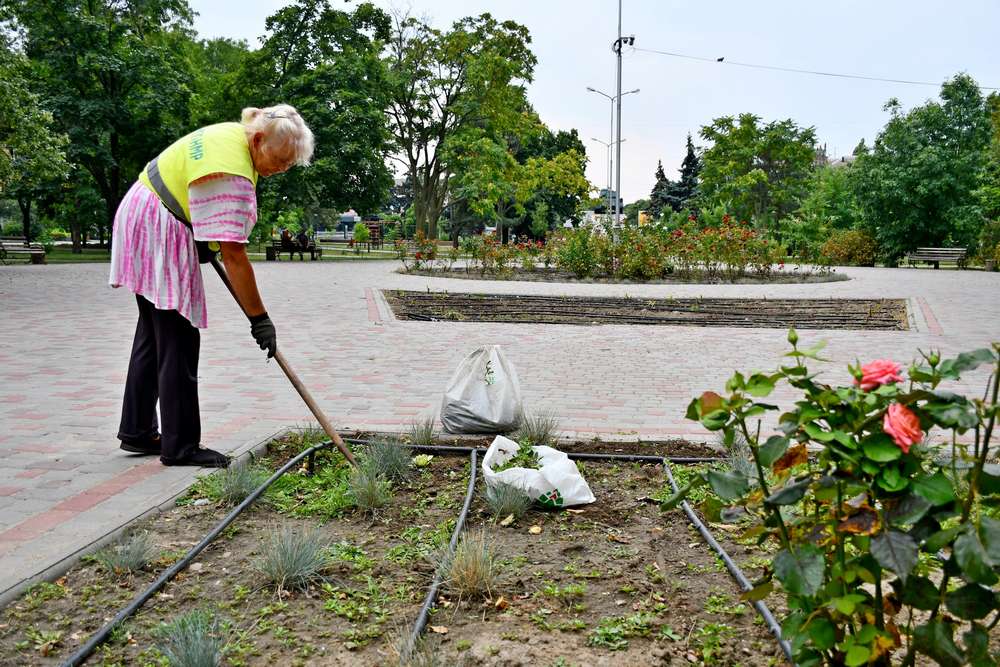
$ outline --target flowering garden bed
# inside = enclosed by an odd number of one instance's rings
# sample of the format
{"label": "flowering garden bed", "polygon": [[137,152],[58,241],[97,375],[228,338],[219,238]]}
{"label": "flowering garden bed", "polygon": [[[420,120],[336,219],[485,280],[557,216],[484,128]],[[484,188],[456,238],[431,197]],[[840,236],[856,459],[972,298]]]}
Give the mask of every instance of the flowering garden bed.
{"label": "flowering garden bed", "polygon": [[620,297],[570,297],[530,295],[481,294],[388,290],[383,292],[396,317],[406,320],[538,323],[595,325],[600,324],[626,324],[704,326],[826,329],[905,330],[909,328],[905,301],[897,299],[726,299],[696,298],[656,299]]}

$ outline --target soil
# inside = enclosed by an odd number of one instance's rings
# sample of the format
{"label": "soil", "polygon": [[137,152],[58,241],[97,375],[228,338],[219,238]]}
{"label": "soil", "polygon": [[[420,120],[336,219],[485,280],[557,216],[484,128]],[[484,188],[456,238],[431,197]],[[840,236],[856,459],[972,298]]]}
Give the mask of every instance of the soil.
{"label": "soil", "polygon": [[[781,665],[780,649],[749,606],[738,601],[739,589],[678,510],[663,514],[653,497],[665,493],[665,480],[660,465],[585,462],[581,468],[598,500],[594,504],[557,512],[534,510],[507,527],[493,520],[478,494],[467,523],[467,531],[484,531],[498,559],[498,577],[489,597],[463,600],[446,585],[438,598],[422,651],[439,659],[435,664],[528,665]],[[416,470],[408,482],[394,486],[394,499],[373,517],[348,509],[330,516],[299,516],[286,505],[258,505],[245,512],[187,569],[142,608],[86,664],[159,664],[157,626],[195,608],[208,608],[224,620],[228,642],[225,665],[394,665],[397,647],[414,620],[465,494],[469,462],[463,457],[435,456],[428,467]],[[223,517],[228,509],[215,502],[195,505],[199,486],[175,507],[135,527],[149,532],[162,554],[153,566],[129,579],[114,578],[93,561],[80,563],[58,582],[38,587],[2,611],[0,619],[0,665],[51,665],[66,657]],[[318,530],[342,555],[324,575],[326,583],[280,594],[266,585],[253,565],[275,527]],[[302,447],[301,441],[276,441],[266,462],[273,468]],[[736,560],[746,566],[755,553],[730,541],[722,531],[717,535]],[[317,474],[343,464],[333,452],[318,455]],[[294,498],[302,509],[330,490],[315,488]],[[298,470],[289,481],[298,482],[305,470]],[[760,570],[746,569],[752,579]]]}
{"label": "soil", "polygon": [[612,324],[666,325],[771,328],[866,330],[909,330],[906,302],[900,299],[745,299],[699,298],[657,299],[621,297],[574,297],[531,295],[481,294],[385,290],[384,294],[396,317],[403,320],[433,321],[535,323],[589,325]]}
{"label": "soil", "polygon": [[461,268],[443,269],[399,269],[400,273],[433,277],[476,280],[496,280],[536,282],[559,282],[593,284],[725,284],[789,284],[834,282],[850,280],[848,276],[831,271],[779,271],[766,278],[749,276],[733,280],[717,279],[709,279],[695,271],[690,277],[670,276],[664,278],[645,281],[639,281],[597,277],[579,278],[574,273],[552,269],[539,268],[529,272],[519,268],[513,268],[503,275],[491,274],[481,274],[478,270]]}

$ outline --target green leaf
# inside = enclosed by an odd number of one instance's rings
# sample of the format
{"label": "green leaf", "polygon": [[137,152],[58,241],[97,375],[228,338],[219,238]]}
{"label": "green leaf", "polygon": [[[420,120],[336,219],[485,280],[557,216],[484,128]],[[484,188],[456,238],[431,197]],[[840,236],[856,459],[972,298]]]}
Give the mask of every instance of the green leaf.
{"label": "green leaf", "polygon": [[774,506],[790,505],[799,501],[804,496],[812,481],[811,478],[807,477],[800,480],[787,484],[771,494],[764,502]]}
{"label": "green leaf", "polygon": [[762,467],[768,468],[786,452],[790,443],[789,438],[776,435],[768,438],[766,442],[759,448],[758,456]]}
{"label": "green leaf", "polygon": [[897,466],[894,465],[882,468],[877,478],[877,482],[880,487],[891,493],[895,493],[904,489],[910,484],[910,480],[902,474]]}
{"label": "green leaf", "polygon": [[772,580],[768,580],[741,594],[740,599],[749,602],[755,602],[764,599],[773,591],[774,585]]}
{"label": "green leaf", "polygon": [[894,525],[905,525],[915,523],[921,519],[932,506],[930,502],[921,496],[914,494],[910,494],[900,499],[890,507],[886,514],[890,523]]}
{"label": "green leaf", "polygon": [[892,440],[888,435],[881,433],[865,440],[862,444],[862,449],[865,456],[873,461],[881,463],[893,461],[902,456],[902,450]]}
{"label": "green leaf", "polygon": [[728,421],[730,415],[728,411],[724,409],[716,409],[702,416],[700,421],[703,426],[709,430],[714,431],[722,429]]}
{"label": "green leaf", "polygon": [[926,550],[933,553],[938,551],[951,544],[958,533],[962,530],[962,526],[955,526],[950,528],[941,530],[928,537],[925,546]]}
{"label": "green leaf", "polygon": [[964,664],[964,658],[961,652],[954,642],[953,637],[953,629],[951,625],[939,619],[935,619],[917,627],[914,631],[914,644],[917,651],[929,656],[935,660],[943,667],[959,667]]}
{"label": "green leaf", "polygon": [[737,500],[743,497],[749,490],[750,486],[747,478],[744,474],[734,471],[724,471],[709,470],[707,473],[707,480],[714,492],[723,500],[729,502]]}
{"label": "green leaf", "polygon": [[760,398],[768,396],[773,390],[775,386],[774,380],[769,376],[758,373],[754,373],[747,381],[746,386],[746,391],[753,396]]}
{"label": "green leaf", "polygon": [[961,353],[954,359],[950,359],[942,361],[938,368],[941,375],[951,379],[958,379],[961,373],[969,370],[973,370],[983,363],[993,363],[995,359],[994,353],[989,348],[982,348],[971,352]]}
{"label": "green leaf", "polygon": [[938,426],[949,429],[954,428],[963,431],[975,427],[979,422],[978,417],[970,404],[946,403],[929,403],[922,405],[923,412],[929,415]]}
{"label": "green leaf", "polygon": [[786,549],[778,552],[773,560],[775,575],[787,591],[793,595],[810,597],[815,595],[822,585],[825,568],[824,554],[815,546],[808,544],[800,547],[794,551]]}
{"label": "green leaf", "polygon": [[976,531],[973,529],[964,531],[955,541],[953,551],[959,566],[966,576],[967,580],[980,583],[989,586],[997,582],[997,575],[992,571],[990,558]]}
{"label": "green leaf", "polygon": [[897,591],[901,602],[917,609],[926,610],[933,610],[939,600],[939,592],[937,586],[928,578],[921,576],[909,576],[904,584],[900,581],[894,581],[893,586]]}
{"label": "green leaf", "polygon": [[980,519],[979,532],[988,556],[994,565],[1000,565],[1000,521],[984,515]]}
{"label": "green leaf", "polygon": [[967,620],[976,620],[984,618],[995,608],[996,598],[992,590],[975,583],[968,583],[962,587],[946,594],[945,601],[947,607],[955,616]]}
{"label": "green leaf", "polygon": [[835,439],[834,433],[823,430],[819,425],[814,422],[811,422],[804,424],[803,428],[810,437],[820,442],[829,442]]}
{"label": "green leaf", "polygon": [[689,420],[696,421],[700,421],[699,404],[699,398],[695,398],[690,401],[687,407],[685,414],[685,418]]}
{"label": "green leaf", "polygon": [[672,510],[681,504],[685,500],[692,490],[704,486],[708,482],[702,475],[697,475],[675,493],[661,503],[661,510],[666,511]]}
{"label": "green leaf", "polygon": [[836,641],[834,625],[830,620],[824,617],[817,617],[808,623],[807,629],[809,637],[813,645],[813,647],[821,651],[825,651],[833,647]]}
{"label": "green leaf", "polygon": [[954,490],[951,483],[940,470],[932,475],[924,475],[913,478],[911,482],[913,487],[913,491],[926,499],[936,506],[942,505],[953,501],[955,498]]}
{"label": "green leaf", "polygon": [[849,615],[853,614],[857,605],[866,600],[865,596],[858,594],[850,594],[841,597],[833,598],[831,602],[836,610],[845,615]]}
{"label": "green leaf", "polygon": [[867,664],[870,654],[870,650],[868,647],[861,645],[854,645],[846,652],[844,664],[848,667],[857,667],[861,665]]}
{"label": "green leaf", "polygon": [[871,539],[870,552],[881,566],[895,573],[905,584],[907,577],[916,565],[918,557],[918,547],[913,538],[906,534],[895,530],[888,530]]}
{"label": "green leaf", "polygon": [[989,643],[989,636],[984,628],[977,623],[973,623],[971,628],[962,635],[963,642],[966,648],[966,653],[969,663],[972,667],[996,667],[997,663],[990,654]]}
{"label": "green leaf", "polygon": [[1000,495],[1000,465],[994,464],[985,465],[979,478],[979,491],[984,495]]}
{"label": "green leaf", "polygon": [[745,381],[743,375],[736,371],[733,376],[726,382],[726,391],[731,393],[737,390],[745,388]]}
{"label": "green leaf", "polygon": [[855,636],[855,643],[860,644],[870,644],[878,634],[878,629],[874,626],[866,623],[862,628]]}

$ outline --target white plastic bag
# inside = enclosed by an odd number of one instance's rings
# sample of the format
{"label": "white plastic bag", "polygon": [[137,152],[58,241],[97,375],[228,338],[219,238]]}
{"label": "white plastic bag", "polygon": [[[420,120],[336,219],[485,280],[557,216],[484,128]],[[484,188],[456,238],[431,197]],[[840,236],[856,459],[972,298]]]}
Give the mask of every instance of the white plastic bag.
{"label": "white plastic bag", "polygon": [[522,413],[522,400],[520,386],[516,371],[497,345],[479,347],[463,360],[449,382],[442,401],[440,419],[447,433],[499,433],[511,431],[517,427]]}
{"label": "white plastic bag", "polygon": [[540,470],[514,467],[496,473],[492,468],[501,466],[518,453],[519,444],[503,436],[497,436],[491,444],[483,458],[482,469],[487,485],[507,484],[523,490],[539,504],[546,507],[555,508],[592,503],[596,499],[575,463],[564,452],[545,446],[536,446],[532,448],[540,459]]}

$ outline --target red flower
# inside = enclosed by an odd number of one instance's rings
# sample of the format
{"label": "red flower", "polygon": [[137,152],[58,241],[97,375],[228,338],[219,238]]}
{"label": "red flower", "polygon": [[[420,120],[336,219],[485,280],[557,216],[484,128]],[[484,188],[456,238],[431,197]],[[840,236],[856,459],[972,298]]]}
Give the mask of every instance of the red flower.
{"label": "red flower", "polygon": [[727,224],[730,222],[730,218],[731,219],[729,214],[725,214],[722,219],[723,223]]}
{"label": "red flower", "polygon": [[863,391],[869,391],[885,384],[903,381],[903,377],[900,374],[901,368],[899,364],[887,359],[883,359],[873,361],[861,367],[862,376],[860,380],[855,379],[855,384],[860,387]]}
{"label": "red flower", "polygon": [[901,404],[893,403],[888,408],[884,416],[883,425],[883,430],[892,437],[895,443],[901,448],[904,453],[908,453],[911,445],[918,443],[924,435],[920,427],[919,419],[915,413]]}
{"label": "red flower", "polygon": [[417,251],[414,256],[416,260],[422,260],[423,256],[421,252],[419,251]]}

